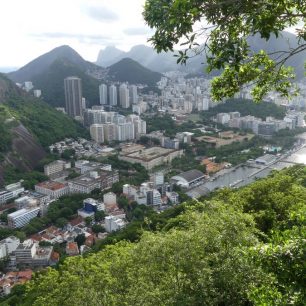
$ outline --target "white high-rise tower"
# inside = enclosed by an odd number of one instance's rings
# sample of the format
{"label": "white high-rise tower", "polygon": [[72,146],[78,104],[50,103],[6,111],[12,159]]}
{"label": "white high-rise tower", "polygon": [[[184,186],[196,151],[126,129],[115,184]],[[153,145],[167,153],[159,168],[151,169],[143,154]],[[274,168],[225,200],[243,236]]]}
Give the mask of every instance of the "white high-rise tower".
{"label": "white high-rise tower", "polygon": [[112,106],[116,106],[117,104],[117,89],[115,85],[111,85],[109,88],[109,95],[110,105]]}
{"label": "white high-rise tower", "polygon": [[129,108],[130,106],[129,95],[129,91],[126,84],[121,84],[119,90],[120,106],[123,108]]}
{"label": "white high-rise tower", "polygon": [[99,87],[99,91],[100,103],[101,105],[105,105],[109,104],[106,102],[108,102],[107,95],[107,85],[103,84],[102,83]]}

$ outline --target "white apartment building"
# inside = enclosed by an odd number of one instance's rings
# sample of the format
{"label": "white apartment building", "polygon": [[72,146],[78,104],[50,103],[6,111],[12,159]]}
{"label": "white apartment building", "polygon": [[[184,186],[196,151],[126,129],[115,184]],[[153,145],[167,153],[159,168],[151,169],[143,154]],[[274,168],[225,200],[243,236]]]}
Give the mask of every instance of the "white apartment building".
{"label": "white apartment building", "polygon": [[69,187],[65,184],[53,181],[47,181],[35,185],[35,191],[36,191],[42,194],[47,195],[51,198],[49,199],[57,199],[62,196],[69,194]]}
{"label": "white apartment building", "polygon": [[44,166],[44,174],[48,176],[58,173],[66,169],[71,168],[71,164],[70,162],[66,162],[61,160],[57,160],[55,161],[50,163]]}
{"label": "white apartment building", "polygon": [[109,104],[106,102],[108,102],[107,95],[107,85],[103,84],[102,83],[99,87],[99,93],[100,103],[101,105],[105,105]]}
{"label": "white apartment building", "polygon": [[128,108],[130,107],[129,92],[129,91],[126,84],[121,84],[119,88],[119,91],[120,105],[123,108]]}
{"label": "white apartment building", "polygon": [[116,106],[117,104],[117,89],[115,85],[111,85],[109,88],[109,95],[110,105],[112,106]]}
{"label": "white apartment building", "polygon": [[27,208],[29,209],[24,208],[16,211],[12,213],[7,216],[8,220],[8,226],[12,228],[20,228],[26,225],[30,222],[31,219],[35,218],[38,214],[40,210],[39,206],[34,208]]}
{"label": "white apartment building", "polygon": [[106,205],[113,205],[117,203],[116,194],[112,192],[109,192],[103,195],[103,201],[105,204]]}
{"label": "white apartment building", "polygon": [[105,217],[105,227],[106,231],[110,233],[118,230],[122,229],[126,224],[123,219],[115,217],[117,216],[109,216]]}
{"label": "white apartment building", "polygon": [[102,124],[92,124],[90,127],[90,134],[92,139],[98,143],[103,143],[104,141],[104,125]]}
{"label": "white apartment building", "polygon": [[2,190],[0,190],[0,204],[3,204],[12,199],[16,197],[23,192],[24,192],[25,189],[21,186],[21,182],[18,182],[16,183],[5,186],[6,187]]}
{"label": "white apartment building", "polygon": [[7,257],[9,255],[16,250],[16,249],[20,243],[20,239],[14,236],[10,236],[0,241],[0,259]]}
{"label": "white apartment building", "polygon": [[131,85],[129,86],[129,90],[130,100],[131,104],[137,104],[138,100],[137,87],[136,85]]}

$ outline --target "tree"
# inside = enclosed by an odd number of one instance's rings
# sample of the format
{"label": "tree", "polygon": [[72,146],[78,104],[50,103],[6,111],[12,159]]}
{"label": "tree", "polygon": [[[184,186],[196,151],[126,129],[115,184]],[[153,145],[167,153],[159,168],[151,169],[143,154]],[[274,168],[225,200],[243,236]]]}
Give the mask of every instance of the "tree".
{"label": "tree", "polygon": [[97,221],[98,222],[104,220],[105,216],[105,212],[103,211],[97,211],[95,214],[94,218],[96,222]]}
{"label": "tree", "polygon": [[63,228],[68,222],[69,221],[65,218],[61,217],[62,218],[58,218],[56,221],[55,225],[60,228]]}
{"label": "tree", "polygon": [[101,233],[105,232],[105,228],[103,226],[96,224],[95,223],[92,227],[92,231],[95,233],[98,233],[103,232]]}
{"label": "tree", "polygon": [[90,226],[92,221],[92,218],[91,217],[87,217],[84,219],[86,226]]}
{"label": "tree", "polygon": [[85,234],[81,234],[79,235],[75,238],[75,242],[78,244],[78,248],[79,247],[84,244],[86,239]]}
{"label": "tree", "polygon": [[[291,68],[283,66],[289,58],[306,50],[306,2],[302,0],[285,0],[281,1],[269,0],[261,1],[231,0],[227,1],[221,0],[212,1],[182,0],[165,1],[161,0],[146,0],[143,16],[146,22],[155,32],[150,40],[158,52],[172,50],[182,39],[186,39],[180,45],[188,47],[178,53],[178,62],[185,63],[191,55],[205,52],[208,72],[215,70],[222,70],[222,74],[214,79],[212,83],[212,96],[214,100],[220,100],[227,97],[231,97],[245,85],[253,84],[252,93],[254,99],[259,102],[270,90],[276,90],[285,96],[289,96],[294,74]],[[296,26],[295,32],[297,44],[286,50],[278,50],[269,54],[261,49],[258,53],[251,51],[247,38],[257,35],[268,41],[274,34],[277,38],[285,28]],[[201,26],[196,25],[199,29],[195,30],[195,22]]]}

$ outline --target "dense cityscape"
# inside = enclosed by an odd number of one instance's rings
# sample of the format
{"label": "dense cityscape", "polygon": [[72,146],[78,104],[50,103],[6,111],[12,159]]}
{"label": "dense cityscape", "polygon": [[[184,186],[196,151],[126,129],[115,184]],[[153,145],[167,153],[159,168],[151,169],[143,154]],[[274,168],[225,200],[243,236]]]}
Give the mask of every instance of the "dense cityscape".
{"label": "dense cityscape", "polygon": [[[173,69],[168,56],[174,50],[153,35],[153,45],[160,51],[169,51],[158,55],[151,47],[139,46],[125,52],[110,46],[100,51],[96,64],[86,61],[68,45],[58,47],[40,56],[18,70],[0,74],[0,305],[67,305],[67,296],[71,294],[71,305],[130,305],[134,300],[136,305],[273,305],[290,305],[303,305],[302,266],[305,260],[302,248],[305,206],[306,124],[306,80],[303,76],[294,81],[298,95],[278,78],[283,73],[281,65],[274,80],[269,74],[271,67],[260,76],[267,84],[253,77],[267,63],[263,61],[247,74],[244,61],[239,62],[240,68],[234,67],[237,78],[233,84],[227,74],[234,60],[224,60],[230,66],[219,66],[216,78],[199,70],[191,55],[191,67]],[[143,17],[152,29],[151,16],[154,12],[153,0],[149,0]],[[60,298],[48,292],[49,283],[52,288],[65,288]],[[183,51],[178,51],[177,63],[190,59]],[[207,64],[216,69],[219,64],[207,54]],[[215,85],[225,74],[224,89]],[[229,83],[234,88],[237,80],[241,83],[230,95]],[[82,281],[86,284],[77,298]],[[95,288],[98,276],[104,279]],[[190,50],[195,38],[189,38]],[[197,285],[193,289],[193,277]],[[74,280],[75,291],[71,292]],[[217,95],[223,97],[216,102]],[[23,304],[24,295],[28,300]]]}

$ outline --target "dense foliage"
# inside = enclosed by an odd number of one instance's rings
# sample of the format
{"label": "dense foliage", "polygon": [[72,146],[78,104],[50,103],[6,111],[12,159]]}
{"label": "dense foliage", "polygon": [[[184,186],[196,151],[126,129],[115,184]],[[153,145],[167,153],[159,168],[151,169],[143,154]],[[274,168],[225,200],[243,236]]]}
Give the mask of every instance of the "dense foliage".
{"label": "dense foliage", "polygon": [[[8,151],[11,145],[12,137],[10,129],[8,120],[12,119],[6,108],[2,105],[0,105],[0,154]],[[1,160],[1,155],[0,157],[0,162]]]}
{"label": "dense foliage", "polygon": [[[212,98],[218,100],[228,97],[232,97],[245,85],[253,84],[251,92],[256,101],[260,101],[270,91],[275,90],[286,96],[290,94],[291,81],[294,75],[292,69],[284,65],[289,58],[306,50],[306,6],[305,1],[297,0],[291,0],[277,1],[273,0],[259,1],[247,1],[243,0],[233,1],[218,0],[214,1],[182,0],[165,1],[161,0],[147,0],[145,4],[144,18],[149,26],[154,29],[154,34],[150,39],[157,51],[172,51],[175,45],[181,42],[187,49],[178,52],[178,62],[185,63],[189,56],[190,50],[196,48],[195,53],[205,52],[209,71],[222,69],[222,74],[214,79],[212,83]],[[269,54],[265,50],[250,51],[249,38],[257,35],[268,41],[272,35],[279,36],[284,29],[295,26],[296,44],[289,46],[285,49],[277,49]]]}
{"label": "dense foliage", "polygon": [[55,107],[59,106],[63,107],[65,106],[64,85],[64,79],[69,76],[77,76],[82,79],[82,94],[86,99],[89,106],[99,104],[99,98],[98,91],[99,81],[96,79],[90,76],[83,70],[81,66],[68,60],[63,58],[55,61],[51,64],[47,71],[34,77],[33,81],[36,87],[42,90],[43,97],[46,102],[51,105]]}
{"label": "dense foliage", "polygon": [[[302,305],[306,297],[305,287],[303,286],[305,249],[305,233],[306,167],[296,166],[283,171],[273,173],[271,177],[258,181],[251,185],[236,191],[225,189],[204,201],[191,201],[167,212],[163,216],[153,215],[143,222],[134,223],[134,232],[142,235],[138,244],[122,241],[114,245],[104,247],[103,251],[84,257],[67,258],[58,270],[50,269],[37,275],[36,279],[28,284],[25,299],[19,301],[21,305],[186,305]],[[117,242],[125,238],[122,232],[117,232]]]}
{"label": "dense foliage", "polygon": [[277,119],[283,119],[286,113],[286,109],[277,105],[273,103],[264,102],[260,103],[255,103],[251,100],[243,99],[228,99],[225,103],[219,104],[215,107],[210,109],[200,114],[206,118],[209,118],[219,113],[225,113],[237,111],[240,112],[241,116],[245,116],[250,115],[265,120],[267,116],[271,116]]}
{"label": "dense foliage", "polygon": [[16,96],[7,100],[5,104],[16,119],[19,119],[37,138],[43,146],[47,146],[66,137],[88,137],[86,130],[78,123],[67,116],[51,107],[47,104],[37,99],[31,98],[27,98]]}

